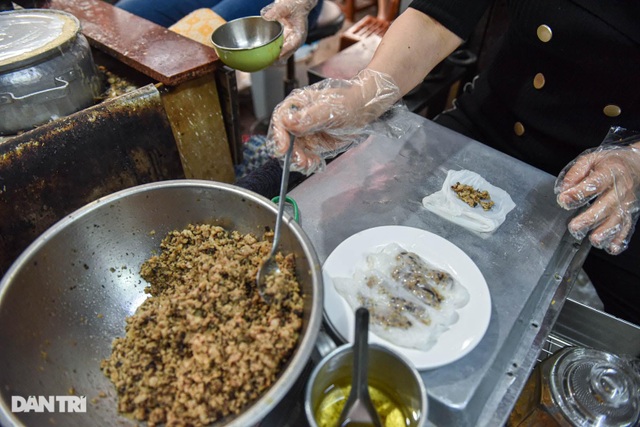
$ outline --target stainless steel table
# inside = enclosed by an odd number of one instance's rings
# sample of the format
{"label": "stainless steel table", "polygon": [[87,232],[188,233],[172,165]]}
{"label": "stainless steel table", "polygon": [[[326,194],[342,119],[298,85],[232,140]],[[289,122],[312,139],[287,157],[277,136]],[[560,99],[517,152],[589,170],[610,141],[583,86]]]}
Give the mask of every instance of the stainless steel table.
{"label": "stainless steel table", "polygon": [[[429,394],[429,420],[433,425],[452,426],[498,426],[504,424],[535,362],[541,347],[555,320],[588,250],[588,244],[575,241],[566,230],[566,223],[573,214],[558,207],[553,190],[555,177],[416,115],[410,118],[415,126],[401,140],[375,136],[329,163],[326,170],[309,178],[290,193],[300,206],[301,224],[313,243],[322,263],[344,239],[362,230],[381,225],[402,225],[420,228],[444,237],[466,252],[477,265],[488,283],[492,300],[491,320],[484,338],[473,351],[458,361],[440,368],[420,372]],[[423,197],[440,189],[449,169],[475,171],[510,194],[517,206],[493,235],[482,235],[468,231],[429,212],[420,204]]]}

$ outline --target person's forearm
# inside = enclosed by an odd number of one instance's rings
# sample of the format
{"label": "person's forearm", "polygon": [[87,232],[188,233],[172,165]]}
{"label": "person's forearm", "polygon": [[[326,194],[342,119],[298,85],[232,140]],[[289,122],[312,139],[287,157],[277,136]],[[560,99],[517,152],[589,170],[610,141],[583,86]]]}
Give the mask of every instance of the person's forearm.
{"label": "person's forearm", "polygon": [[414,9],[409,8],[395,20],[383,38],[367,68],[385,73],[391,76],[400,89],[401,95],[405,95],[422,81],[430,71],[463,43],[461,39],[438,22],[425,14]]}

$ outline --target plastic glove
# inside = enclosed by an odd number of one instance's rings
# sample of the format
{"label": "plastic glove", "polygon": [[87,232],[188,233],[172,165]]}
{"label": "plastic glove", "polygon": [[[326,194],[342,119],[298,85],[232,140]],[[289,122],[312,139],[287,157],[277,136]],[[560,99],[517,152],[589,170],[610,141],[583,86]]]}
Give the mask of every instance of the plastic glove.
{"label": "plastic glove", "polygon": [[[616,256],[625,250],[633,233],[640,209],[640,143],[622,145],[608,144],[586,151],[564,169],[556,181],[555,191],[559,205],[566,209],[574,209],[585,205],[592,200],[596,199],[588,208],[570,221],[568,229],[575,238],[582,239],[590,232],[589,238],[592,245]],[[634,139],[640,141],[640,135]]]}
{"label": "plastic glove", "polygon": [[284,43],[280,55],[280,60],[285,60],[297,50],[306,40],[308,29],[308,14],[316,5],[318,0],[275,0],[275,2],[265,7],[261,10],[261,16],[265,19],[271,21],[279,21],[284,27]]}
{"label": "plastic glove", "polygon": [[393,136],[401,135],[408,126],[399,119],[393,119],[393,110],[407,108],[400,105],[384,116],[384,120],[375,121],[384,113],[391,108],[400,97],[400,90],[389,75],[366,68],[349,80],[326,79],[307,87],[295,90],[275,108],[271,121],[267,142],[272,153],[278,157],[284,156],[289,145],[289,132],[295,135],[296,139],[292,159],[292,169],[308,174],[324,168],[326,159],[334,156],[366,138],[369,134],[378,133]]}

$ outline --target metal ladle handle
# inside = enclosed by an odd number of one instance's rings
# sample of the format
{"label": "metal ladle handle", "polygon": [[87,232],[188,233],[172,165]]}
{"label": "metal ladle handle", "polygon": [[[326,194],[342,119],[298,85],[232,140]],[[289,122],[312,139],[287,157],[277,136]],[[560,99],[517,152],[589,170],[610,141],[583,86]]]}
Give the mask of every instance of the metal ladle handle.
{"label": "metal ladle handle", "polygon": [[353,376],[352,387],[356,388],[356,392],[359,397],[368,392],[368,333],[369,313],[366,308],[361,307],[356,310],[355,317],[355,322],[354,353]]}
{"label": "metal ladle handle", "polygon": [[286,196],[288,184],[291,158],[295,139],[294,135],[290,133],[290,144],[285,155],[284,160],[282,179],[281,182],[277,216],[272,247],[270,255],[271,256],[275,255],[280,237],[282,219],[286,203]]}

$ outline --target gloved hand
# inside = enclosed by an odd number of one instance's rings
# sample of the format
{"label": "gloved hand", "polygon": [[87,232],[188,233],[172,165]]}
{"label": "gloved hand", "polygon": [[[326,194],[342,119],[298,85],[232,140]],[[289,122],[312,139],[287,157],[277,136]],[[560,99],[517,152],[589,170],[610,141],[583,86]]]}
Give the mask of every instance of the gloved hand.
{"label": "gloved hand", "polygon": [[555,191],[559,205],[566,209],[574,209],[585,205],[592,200],[596,199],[588,208],[570,221],[568,228],[572,235],[578,239],[584,238],[588,233],[591,244],[613,255],[617,255],[625,250],[633,233],[640,209],[640,143],[628,145],[607,144],[586,151],[564,169],[556,181]]}
{"label": "gloved hand", "polygon": [[297,50],[306,40],[308,29],[308,14],[316,5],[318,0],[275,0],[274,3],[264,7],[261,11],[261,16],[265,19],[271,21],[279,21],[284,27],[284,44],[280,56],[280,60],[285,60]]}
{"label": "gloved hand", "polygon": [[291,169],[308,174],[324,168],[326,159],[344,151],[353,144],[363,140],[369,134],[374,132],[388,134],[396,130],[391,128],[399,124],[392,121],[374,123],[385,111],[389,110],[400,97],[400,90],[389,75],[366,68],[349,80],[326,79],[307,87],[295,90],[275,108],[272,118],[267,140],[268,147],[276,157],[283,157],[289,145],[289,133],[296,135]]}

